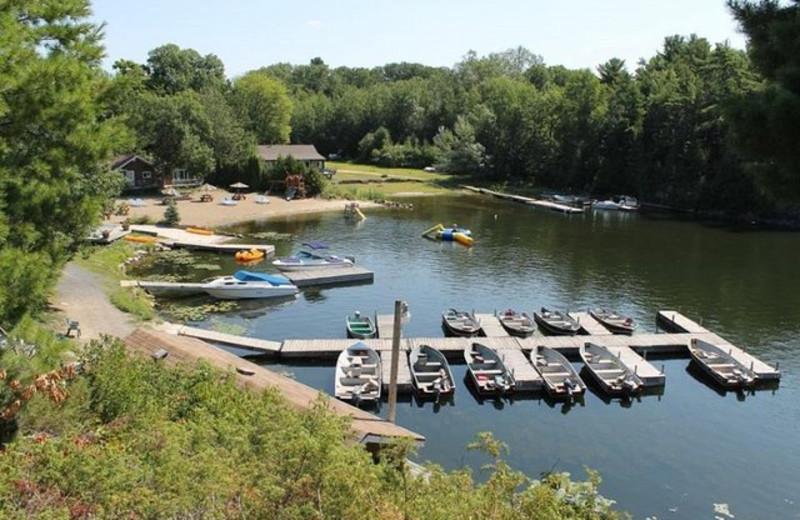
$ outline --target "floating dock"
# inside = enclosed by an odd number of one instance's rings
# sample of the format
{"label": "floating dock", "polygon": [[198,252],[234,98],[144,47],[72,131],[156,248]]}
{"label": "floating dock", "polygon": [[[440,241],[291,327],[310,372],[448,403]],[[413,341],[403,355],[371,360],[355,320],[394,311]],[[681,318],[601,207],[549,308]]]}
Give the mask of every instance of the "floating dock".
{"label": "floating dock", "polygon": [[[761,380],[778,380],[781,374],[778,370],[736,347],[676,312],[668,311],[671,323],[678,323],[691,329],[706,331],[624,335],[610,334],[606,329],[600,330],[589,324],[596,321],[587,314],[578,313],[586,330],[596,330],[599,334],[570,336],[533,336],[526,338],[515,338],[506,334],[492,337],[443,337],[401,338],[399,344],[406,361],[401,360],[398,378],[399,392],[411,390],[411,378],[406,354],[419,345],[426,344],[439,350],[453,362],[464,363],[463,351],[474,342],[479,342],[499,352],[515,375],[520,390],[538,390],[542,385],[542,379],[527,359],[527,354],[537,346],[547,346],[575,359],[586,342],[591,342],[607,347],[632,367],[648,387],[664,386],[666,378],[662,370],[652,365],[646,358],[651,356],[679,354],[688,357],[688,345],[692,338],[702,339],[732,352],[733,356],[747,366],[751,366]],[[217,333],[184,327],[186,334],[229,345],[258,351],[262,353],[289,360],[294,359],[333,360],[356,339],[287,339],[282,342],[266,341],[232,335],[211,336]],[[381,339],[360,340],[380,352],[384,361],[384,381],[388,384],[392,343],[391,333],[392,327],[391,315],[378,315],[378,322],[381,326]],[[181,331],[181,326],[174,326],[172,331]],[[486,317],[497,319],[494,315],[480,315]],[[383,334],[388,330],[389,338]]]}
{"label": "floating dock", "polygon": [[276,248],[272,245],[260,244],[240,244],[230,243],[235,237],[229,235],[213,234],[202,234],[192,233],[183,229],[162,227],[151,225],[131,225],[130,229],[137,232],[157,237],[159,242],[170,247],[226,253],[233,253],[242,250],[258,249],[264,251],[267,255],[274,254]]}
{"label": "floating dock", "polygon": [[577,321],[581,326],[581,328],[585,334],[595,336],[606,336],[614,334],[610,331],[594,318],[587,312],[568,312],[568,315]]}
{"label": "floating dock", "polygon": [[360,284],[368,284],[374,282],[374,272],[361,267],[354,266],[354,267],[300,271],[281,272],[280,274],[287,277],[298,287],[329,285]]}
{"label": "floating dock", "polygon": [[478,193],[490,195],[495,197],[541,208],[568,214],[583,213],[584,209],[568,205],[555,202],[499,192],[477,187],[462,184],[461,188]]}
{"label": "floating dock", "polygon": [[499,337],[510,336],[506,330],[502,325],[498,317],[494,314],[475,314],[476,319],[478,319],[481,325],[481,330],[483,331],[483,335],[487,337]]}

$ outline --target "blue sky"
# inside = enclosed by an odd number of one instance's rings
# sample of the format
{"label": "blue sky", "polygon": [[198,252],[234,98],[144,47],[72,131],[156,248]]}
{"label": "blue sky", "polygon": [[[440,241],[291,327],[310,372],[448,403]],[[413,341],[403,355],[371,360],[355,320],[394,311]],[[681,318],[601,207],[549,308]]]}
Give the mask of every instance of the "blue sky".
{"label": "blue sky", "polygon": [[303,64],[318,56],[331,66],[370,67],[402,61],[452,67],[471,49],[482,55],[521,45],[541,56],[548,65],[563,65],[569,68],[593,68],[613,57],[623,58],[631,71],[639,59],[654,56],[667,35],[695,33],[713,43],[728,41],[734,48],[744,48],[745,42],[723,0],[493,0],[299,0],[295,2],[266,0],[93,0],[94,20],[105,23],[106,68],[122,57],[144,64],[151,49],[170,42],[205,54],[214,53],[224,62],[229,78],[263,66],[280,62]]}

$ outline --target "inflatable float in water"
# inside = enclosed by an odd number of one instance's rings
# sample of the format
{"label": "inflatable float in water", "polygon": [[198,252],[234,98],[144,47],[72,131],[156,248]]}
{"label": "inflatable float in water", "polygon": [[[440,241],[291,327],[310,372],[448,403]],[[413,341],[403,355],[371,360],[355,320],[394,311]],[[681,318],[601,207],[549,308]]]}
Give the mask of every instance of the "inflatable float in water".
{"label": "inflatable float in water", "polygon": [[468,229],[457,227],[456,225],[446,228],[440,223],[432,227],[422,233],[422,236],[426,238],[452,242],[456,242],[469,247],[473,245],[473,239],[471,235],[471,231]]}

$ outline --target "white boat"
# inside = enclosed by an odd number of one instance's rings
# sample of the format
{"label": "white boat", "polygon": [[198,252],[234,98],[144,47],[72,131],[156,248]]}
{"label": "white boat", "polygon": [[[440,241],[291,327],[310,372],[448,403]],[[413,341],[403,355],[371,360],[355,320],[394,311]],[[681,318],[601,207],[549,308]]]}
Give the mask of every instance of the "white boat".
{"label": "white boat", "polygon": [[342,268],[353,267],[355,263],[354,257],[342,257],[319,252],[328,248],[326,245],[318,242],[303,243],[308,249],[301,250],[295,256],[281,258],[272,262],[280,271],[297,271],[317,269]]}
{"label": "white boat", "polygon": [[639,201],[635,197],[623,195],[624,196],[620,196],[619,201],[620,207],[618,208],[622,211],[630,211],[634,212],[639,210]]}
{"label": "white boat", "polygon": [[220,277],[202,286],[202,290],[214,297],[221,299],[254,299],[293,296],[298,292],[298,288],[288,279],[282,276],[239,270],[231,276]]}
{"label": "white boat", "polygon": [[339,355],[337,360],[334,387],[334,395],[340,399],[357,403],[376,402],[381,399],[382,375],[381,360],[376,351],[362,342],[358,342],[344,349]]}
{"label": "white boat", "polygon": [[479,396],[493,395],[497,396],[511,393],[515,390],[516,382],[514,376],[507,368],[496,351],[480,343],[472,343],[471,346],[467,346],[464,351],[464,356],[470,378]]}
{"label": "white boat", "polygon": [[423,344],[415,348],[409,355],[409,363],[413,384],[419,396],[424,397],[428,396],[438,398],[442,396],[451,396],[455,390],[454,381],[449,364],[445,356],[438,350],[428,345]]}
{"label": "white boat", "polygon": [[606,392],[611,395],[628,395],[642,391],[643,384],[638,375],[625,364],[620,358],[609,351],[606,347],[588,342],[580,350],[580,355],[589,372]]}
{"label": "white boat", "polygon": [[557,350],[543,346],[539,346],[531,350],[530,360],[537,372],[542,376],[544,383],[544,388],[548,395],[555,398],[564,398],[571,399],[575,394],[584,394],[586,386],[570,362]]}
{"label": "white boat", "polygon": [[703,340],[692,338],[689,345],[689,349],[692,359],[721,386],[727,388],[738,388],[750,386],[756,382],[757,377],[753,370],[747,367],[732,356],[730,352]]}
{"label": "white boat", "polygon": [[599,210],[618,211],[622,208],[620,203],[610,199],[602,201],[594,201],[592,204],[592,208],[595,210]]}

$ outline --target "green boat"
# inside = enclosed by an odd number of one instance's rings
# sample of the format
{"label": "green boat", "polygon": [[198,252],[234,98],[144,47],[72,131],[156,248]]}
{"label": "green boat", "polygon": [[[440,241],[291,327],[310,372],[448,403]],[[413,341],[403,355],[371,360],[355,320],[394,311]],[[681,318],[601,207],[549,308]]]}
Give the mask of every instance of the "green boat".
{"label": "green boat", "polygon": [[347,338],[364,339],[369,339],[377,337],[377,330],[375,324],[371,318],[367,316],[362,316],[359,311],[355,311],[353,315],[347,316],[346,321]]}

